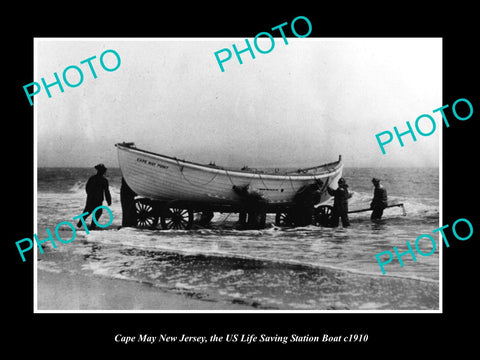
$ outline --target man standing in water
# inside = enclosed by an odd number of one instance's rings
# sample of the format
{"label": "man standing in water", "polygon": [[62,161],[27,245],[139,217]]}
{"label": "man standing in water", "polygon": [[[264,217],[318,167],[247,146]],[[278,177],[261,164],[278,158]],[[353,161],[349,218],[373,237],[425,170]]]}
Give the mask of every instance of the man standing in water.
{"label": "man standing in water", "polygon": [[329,187],[327,189],[328,193],[332,196],[334,196],[334,203],[331,218],[331,227],[339,227],[339,218],[341,218],[343,227],[347,227],[350,226],[348,215],[348,199],[352,196],[348,190],[348,186],[344,178],[340,178],[338,181],[338,188],[335,190]]}
{"label": "man standing in water", "polygon": [[375,188],[374,191],[374,196],[372,201],[370,207],[373,211],[372,210],[371,219],[373,221],[380,220],[383,214],[383,210],[388,206],[387,197],[387,192],[385,188],[380,184],[380,180],[376,178],[372,178],[372,182]]}
{"label": "man standing in water", "polygon": [[[94,167],[97,171],[96,175],[91,176],[87,182],[86,187],[87,198],[85,207],[82,213],[88,212],[88,215],[85,216],[85,220],[98,206],[102,205],[104,198],[106,199],[108,205],[111,206],[111,195],[109,191],[109,187],[108,180],[104,176],[107,170],[107,168],[103,164],[99,164]],[[102,207],[96,211],[95,216],[97,223],[102,214]],[[95,229],[96,227],[95,223],[92,218],[90,229]],[[76,224],[79,228],[83,225],[81,220]]]}

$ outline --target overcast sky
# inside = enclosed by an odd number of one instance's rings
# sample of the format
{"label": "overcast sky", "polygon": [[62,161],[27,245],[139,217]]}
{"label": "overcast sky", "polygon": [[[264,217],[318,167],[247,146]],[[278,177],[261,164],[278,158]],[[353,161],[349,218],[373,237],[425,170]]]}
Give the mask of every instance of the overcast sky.
{"label": "overcast sky", "polygon": [[[53,73],[57,72],[60,77],[67,66],[76,65],[83,69],[84,79],[80,86],[73,88],[64,85],[65,92],[61,93],[57,86],[51,87],[52,98],[48,98],[44,89],[35,99],[38,166],[92,166],[102,161],[108,167],[118,167],[115,142],[132,141],[140,148],[197,162],[211,162],[226,166],[251,166],[300,167],[316,165],[336,160],[341,153],[346,166],[438,166],[441,116],[431,112],[442,105],[442,41],[438,38],[413,38],[351,38],[288,38],[288,46],[279,38],[275,38],[275,47],[269,54],[260,54],[254,49],[256,58],[252,59],[248,52],[242,55],[243,65],[239,64],[234,55],[230,61],[224,63],[225,72],[221,72],[214,55],[215,51],[235,45],[240,49],[245,48],[245,39],[41,39],[36,39],[35,80],[40,83],[42,76],[48,84],[54,81]],[[401,132],[406,130],[406,120],[414,126],[415,118],[424,113],[432,115],[437,121],[437,131],[429,137],[417,136],[416,143],[406,136],[403,149],[396,141],[386,146],[387,155],[382,155],[374,135],[397,126]],[[116,71],[107,72],[100,66],[99,57],[107,49],[114,49],[121,56],[121,65]],[[87,64],[80,65],[80,61],[96,55],[93,64],[98,77],[93,79]],[[109,67],[115,65],[115,58],[110,54],[104,58]],[[70,71],[71,83],[75,80],[75,71]],[[259,46],[269,48],[267,43]]]}

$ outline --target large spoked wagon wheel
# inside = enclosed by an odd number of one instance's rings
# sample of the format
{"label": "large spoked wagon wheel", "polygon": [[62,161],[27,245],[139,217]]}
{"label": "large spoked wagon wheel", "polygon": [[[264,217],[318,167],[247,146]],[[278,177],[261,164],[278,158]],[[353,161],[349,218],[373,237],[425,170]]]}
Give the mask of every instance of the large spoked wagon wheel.
{"label": "large spoked wagon wheel", "polygon": [[277,212],[276,214],[275,221],[275,225],[278,226],[285,227],[289,227],[294,226],[294,220],[292,214],[287,212]]}
{"label": "large spoked wagon wheel", "polygon": [[147,228],[152,229],[156,227],[158,223],[158,216],[153,206],[148,199],[136,199],[135,202],[136,226],[140,228]]}
{"label": "large spoked wagon wheel", "polygon": [[193,222],[193,210],[189,209],[179,208],[170,208],[167,215],[161,217],[161,221],[162,227],[165,230],[173,229],[174,230],[187,230],[192,228]]}
{"label": "large spoked wagon wheel", "polygon": [[314,225],[326,227],[330,225],[332,215],[333,207],[329,205],[321,205],[315,209],[314,220]]}

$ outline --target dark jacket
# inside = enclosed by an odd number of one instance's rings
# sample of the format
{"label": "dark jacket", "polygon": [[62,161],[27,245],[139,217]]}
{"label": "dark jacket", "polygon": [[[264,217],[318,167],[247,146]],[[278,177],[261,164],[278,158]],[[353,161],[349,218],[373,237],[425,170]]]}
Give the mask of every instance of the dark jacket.
{"label": "dark jacket", "polygon": [[382,186],[380,185],[379,187],[375,187],[374,191],[374,195],[373,199],[371,203],[371,208],[382,208],[382,209],[388,206],[387,197],[387,193],[386,189]]}
{"label": "dark jacket", "polygon": [[91,176],[87,182],[86,186],[87,200],[87,204],[93,206],[97,206],[102,205],[103,200],[106,199],[108,205],[112,204],[111,203],[111,195],[109,191],[109,187],[108,180],[102,175],[98,174]]}
{"label": "dark jacket", "polygon": [[332,196],[334,196],[334,201],[333,210],[337,212],[348,212],[348,199],[352,196],[348,191],[348,185],[343,185],[338,187],[338,188],[334,190],[329,187],[327,189],[328,193]]}

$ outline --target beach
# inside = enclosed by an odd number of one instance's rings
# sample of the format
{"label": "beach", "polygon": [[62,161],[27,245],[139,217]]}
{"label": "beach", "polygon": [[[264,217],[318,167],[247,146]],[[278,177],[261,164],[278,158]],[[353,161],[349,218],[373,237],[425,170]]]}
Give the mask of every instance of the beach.
{"label": "beach", "polygon": [[[383,275],[374,254],[396,247],[405,249],[407,240],[413,243],[418,235],[431,233],[438,225],[438,189],[423,181],[427,177],[438,176],[437,169],[345,169],[354,194],[350,200],[350,209],[363,208],[371,199],[370,178],[380,173],[390,193],[390,200],[405,203],[406,215],[398,208],[387,209],[381,223],[371,223],[368,213],[352,214],[350,228],[324,228],[311,225],[297,228],[275,227],[275,214],[267,214],[266,228],[258,230],[236,230],[238,215],[216,213],[209,228],[194,228],[190,230],[141,229],[121,226],[122,213],[119,199],[121,174],[117,169],[110,169],[108,175],[112,200],[113,222],[106,228],[87,232],[82,228],[76,230],[75,240],[65,244],[56,240],[57,247],[53,248],[50,240],[44,243],[44,254],[38,253],[37,270],[37,311],[178,311],[201,310],[230,311],[238,310],[255,311],[312,311],[438,310],[440,306],[439,271],[439,252],[415,260],[404,255],[402,267],[396,259],[387,265]],[[40,240],[47,238],[46,227],[53,233],[58,223],[68,221],[81,214],[85,203],[85,183],[92,170],[79,168],[40,169],[37,197],[37,232]],[[64,225],[59,228],[59,236],[66,240],[72,238],[72,229]],[[105,211],[99,223],[110,222]]]}
{"label": "beach", "polygon": [[[59,274],[38,270],[38,310],[66,311],[87,310],[126,311],[149,310],[218,310],[217,303],[195,299],[186,294],[180,295],[165,292],[150,285],[124,280],[112,279],[94,276]],[[254,308],[244,305],[224,304],[223,309],[228,310],[251,310]]]}
{"label": "beach", "polygon": [[[160,289],[148,283],[100,276],[88,273],[75,273],[54,268],[49,270],[37,269],[37,309],[46,311],[98,310],[112,311],[159,310],[215,310],[219,308],[216,302],[195,298],[195,294],[187,291],[181,294],[177,294]],[[52,264],[62,261],[65,255],[65,249],[58,251],[49,245],[46,245],[44,254],[37,253],[39,261],[48,264]],[[252,307],[240,304],[226,303],[221,306],[226,310],[252,310]],[[69,252],[69,263],[81,267],[82,257]],[[61,237],[67,239],[72,236],[72,231],[58,231]],[[74,241],[83,242],[86,236],[77,230],[77,236]],[[47,237],[46,232],[39,232],[39,240]],[[69,244],[56,243],[58,247],[68,247]]]}

